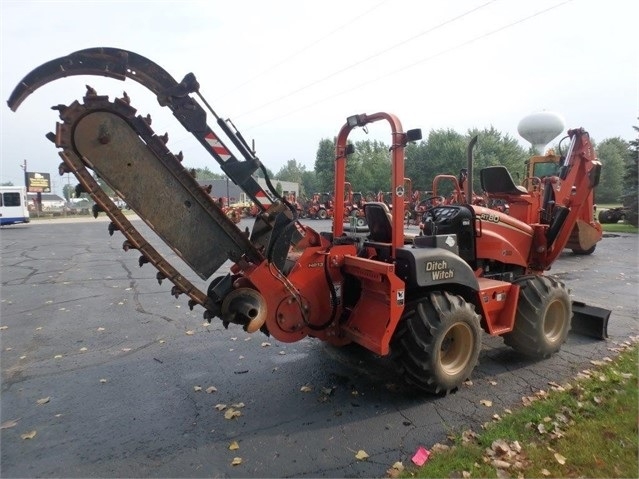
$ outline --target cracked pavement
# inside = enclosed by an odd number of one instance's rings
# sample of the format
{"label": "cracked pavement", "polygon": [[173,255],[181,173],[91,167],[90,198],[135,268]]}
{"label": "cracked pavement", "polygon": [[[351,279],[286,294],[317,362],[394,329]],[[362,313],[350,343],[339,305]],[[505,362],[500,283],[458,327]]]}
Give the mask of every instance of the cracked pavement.
{"label": "cracked pavement", "polygon": [[[232,324],[226,331],[219,321],[206,325],[199,307],[190,312],[185,297],[173,298],[168,281],[159,285],[149,264],[139,269],[136,252],[122,252],[122,235],[108,236],[106,218],[83,218],[5,227],[0,231],[2,248],[1,341],[2,383],[1,422],[18,419],[16,427],[1,429],[1,477],[382,477],[395,461],[409,462],[417,447],[445,441],[448,434],[478,428],[495,414],[521,406],[523,397],[567,380],[590,365],[589,361],[613,355],[612,348],[638,332],[638,241],[636,235],[606,235],[592,256],[575,256],[566,251],[549,272],[566,282],[576,300],[613,310],[609,327],[610,339],[602,342],[571,334],[559,354],[541,362],[522,358],[499,339],[485,334],[479,363],[471,380],[457,392],[444,397],[420,395],[401,386],[388,361],[356,346],[336,348],[312,339],[286,344],[257,333],[251,336]],[[239,404],[240,416],[229,420],[214,406]],[[363,462],[354,457],[360,448],[370,456]],[[316,229],[330,228],[330,222],[314,221]],[[36,430],[35,438],[24,441],[20,435]],[[157,248],[174,260],[176,256],[166,248]],[[235,457],[242,457],[241,465],[230,465]],[[238,450],[228,450],[234,440],[240,445]],[[484,398],[493,402],[490,408],[480,403]],[[49,397],[47,404],[37,404],[38,399]],[[192,273],[193,283],[204,284]],[[210,385],[218,390],[207,394]]]}

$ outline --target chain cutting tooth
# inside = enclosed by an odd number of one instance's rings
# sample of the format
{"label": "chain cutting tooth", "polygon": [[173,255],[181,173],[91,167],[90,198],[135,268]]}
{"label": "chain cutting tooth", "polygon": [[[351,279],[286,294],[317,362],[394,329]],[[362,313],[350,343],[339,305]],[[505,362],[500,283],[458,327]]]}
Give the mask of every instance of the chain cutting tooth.
{"label": "chain cutting tooth", "polygon": [[205,310],[203,313],[203,319],[207,320],[210,324],[214,316],[212,312],[209,310]]}
{"label": "chain cutting tooth", "polygon": [[122,247],[125,252],[127,252],[131,249],[137,249],[137,247],[132,244],[129,240],[125,240],[123,243]]}
{"label": "chain cutting tooth", "polygon": [[191,311],[195,308],[194,307],[199,303],[191,298],[188,302],[188,306]]}
{"label": "chain cutting tooth", "polygon": [[94,88],[89,85],[86,85],[86,96],[88,97],[97,96],[97,92]]}
{"label": "chain cutting tooth", "polygon": [[165,132],[165,134],[158,137],[165,145],[168,143],[169,137],[168,132]]}
{"label": "chain cutting tooth", "polygon": [[68,165],[66,163],[62,162],[59,166],[58,169],[60,176],[61,176],[66,173],[70,173],[72,172]]}
{"label": "chain cutting tooth", "polygon": [[146,117],[143,118],[144,122],[149,126],[151,126],[152,122],[152,118],[150,114],[147,114]]}
{"label": "chain cutting tooth", "polygon": [[117,100],[119,100],[127,104],[128,105],[130,105],[131,101],[130,97],[129,96],[126,92],[127,91],[123,91],[123,95],[122,97]]}
{"label": "chain cutting tooth", "polygon": [[147,257],[143,255],[141,255],[138,260],[139,266],[141,267],[145,264],[149,263],[149,261]]}
{"label": "chain cutting tooth", "polygon": [[[99,213],[104,211],[96,202],[92,207],[92,211],[94,218],[97,218],[99,214]],[[76,191],[77,193],[77,189],[76,187]]]}
{"label": "chain cutting tooth", "polygon": [[180,162],[182,162],[184,158],[184,155],[182,151],[181,151],[176,155],[175,155],[177,160]]}
{"label": "chain cutting tooth", "polygon": [[212,190],[212,185],[208,184],[210,185],[203,186],[201,187],[203,191],[210,195],[210,194]]}
{"label": "chain cutting tooth", "polygon": [[171,289],[171,294],[176,298],[178,298],[184,292],[176,285],[174,285]]}
{"label": "chain cutting tooth", "polygon": [[49,133],[45,134],[45,138],[46,138],[50,141],[55,144],[56,140],[56,134],[52,132],[47,132]]}
{"label": "chain cutting tooth", "polygon": [[108,226],[108,231],[110,236],[113,236],[114,231],[119,231],[120,229],[114,222],[110,222]]}
{"label": "chain cutting tooth", "polygon": [[159,284],[161,285],[163,280],[167,278],[166,277],[163,273],[158,271],[157,275],[156,273],[156,278]]}
{"label": "chain cutting tooth", "polygon": [[85,193],[86,191],[82,185],[83,184],[77,184],[75,187],[75,196],[76,198],[80,198],[82,193]]}

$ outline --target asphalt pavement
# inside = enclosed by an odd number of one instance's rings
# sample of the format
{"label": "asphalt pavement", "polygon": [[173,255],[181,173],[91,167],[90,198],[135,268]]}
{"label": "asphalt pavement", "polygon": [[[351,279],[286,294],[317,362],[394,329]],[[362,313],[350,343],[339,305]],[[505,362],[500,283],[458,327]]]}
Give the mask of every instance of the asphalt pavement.
{"label": "asphalt pavement", "polygon": [[[186,298],[170,296],[170,283],[158,284],[152,266],[139,267],[135,251],[123,252],[121,234],[108,235],[105,219],[82,218],[39,222],[0,228],[2,255],[0,323],[2,381],[0,410],[1,434],[0,477],[384,477],[388,468],[398,460],[407,465],[417,448],[445,442],[449,433],[479,428],[496,414],[522,405],[522,398],[549,388],[549,383],[567,381],[594,360],[613,355],[617,346],[638,333],[639,240],[636,235],[606,235],[592,256],[576,256],[566,251],[549,272],[566,282],[576,300],[612,310],[609,328],[610,340],[600,341],[571,334],[560,352],[547,360],[533,361],[520,357],[500,339],[484,335],[480,362],[470,382],[446,398],[417,394],[400,385],[389,362],[357,347],[334,348],[312,338],[286,345],[258,333],[251,335],[232,324],[227,331],[217,319],[210,325],[202,319],[202,308],[188,309]],[[330,227],[330,222],[315,221],[318,229]],[[206,289],[206,285],[193,274],[189,279]],[[359,450],[369,455],[365,460],[355,458]]]}

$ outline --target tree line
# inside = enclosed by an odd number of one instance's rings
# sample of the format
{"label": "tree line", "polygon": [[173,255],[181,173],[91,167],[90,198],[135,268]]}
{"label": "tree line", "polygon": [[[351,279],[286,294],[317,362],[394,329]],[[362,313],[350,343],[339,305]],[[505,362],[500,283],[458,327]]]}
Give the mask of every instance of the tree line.
{"label": "tree line", "polygon": [[[526,159],[536,154],[532,149],[523,149],[515,138],[503,134],[492,127],[484,130],[472,129],[463,135],[451,129],[431,131],[425,139],[417,143],[407,145],[405,152],[405,174],[411,181],[413,189],[431,190],[433,178],[440,174],[458,175],[461,169],[466,167],[467,146],[471,138],[477,135],[479,139],[474,151],[475,171],[487,166],[505,165],[516,182],[524,180]],[[636,189],[636,176],[631,173],[633,165],[636,171],[637,155],[637,146],[618,137],[607,139],[595,146],[598,158],[603,164],[601,179],[596,191],[596,202],[601,203],[619,203],[624,196]],[[346,177],[355,191],[370,192],[388,191],[390,187],[390,174],[391,170],[389,146],[376,140],[362,140],[354,143],[354,153],[347,158]],[[289,161],[272,176],[278,180],[299,182],[301,194],[308,196],[316,192],[329,192],[333,191],[335,147],[335,139],[324,139],[319,142],[313,170],[307,170],[306,166],[293,159]],[[550,146],[557,153],[566,153],[568,140]],[[475,191],[481,191],[478,175],[474,175],[473,184]]]}

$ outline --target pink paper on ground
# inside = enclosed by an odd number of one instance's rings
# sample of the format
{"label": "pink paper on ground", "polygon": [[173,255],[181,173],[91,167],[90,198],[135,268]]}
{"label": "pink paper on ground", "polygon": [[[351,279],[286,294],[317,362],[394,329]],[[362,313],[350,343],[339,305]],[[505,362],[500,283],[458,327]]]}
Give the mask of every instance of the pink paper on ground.
{"label": "pink paper on ground", "polygon": [[422,446],[420,446],[412,458],[412,462],[418,466],[422,466],[428,459],[430,455],[430,451],[429,451]]}

